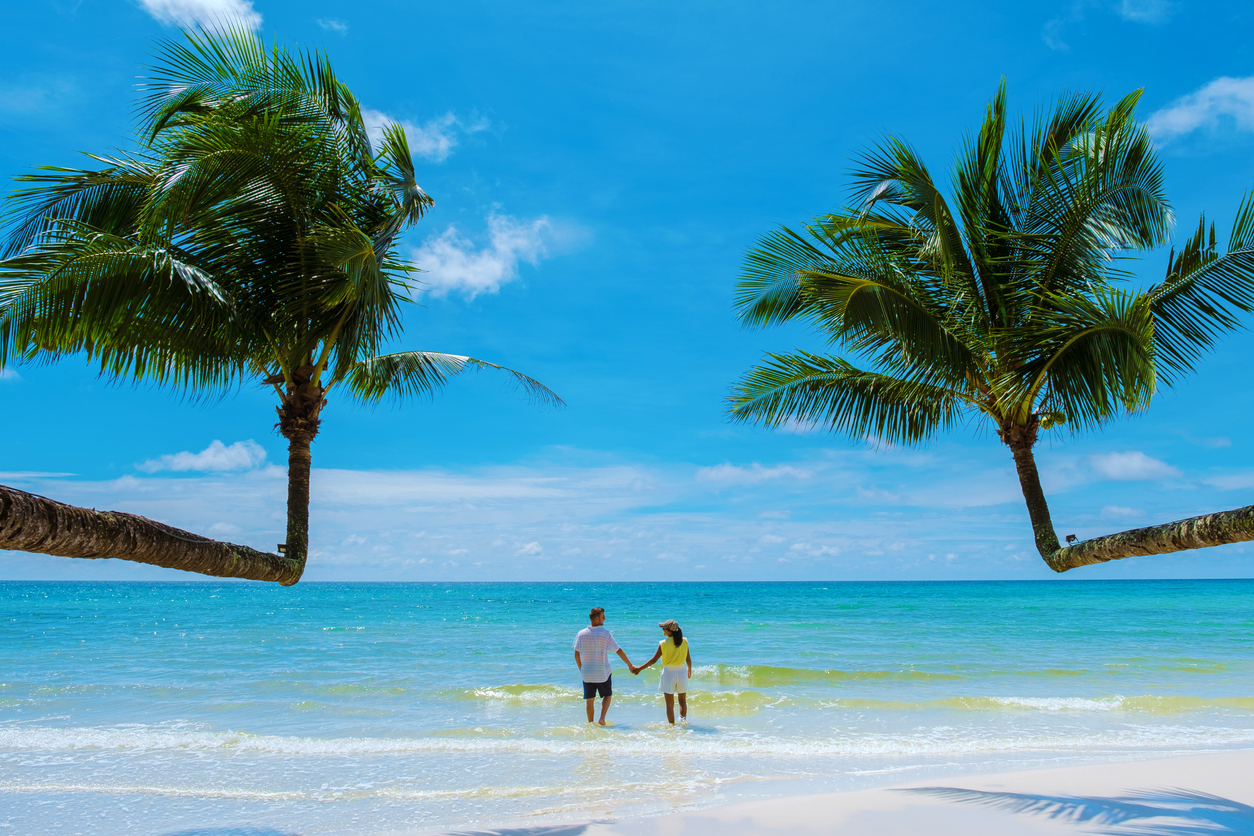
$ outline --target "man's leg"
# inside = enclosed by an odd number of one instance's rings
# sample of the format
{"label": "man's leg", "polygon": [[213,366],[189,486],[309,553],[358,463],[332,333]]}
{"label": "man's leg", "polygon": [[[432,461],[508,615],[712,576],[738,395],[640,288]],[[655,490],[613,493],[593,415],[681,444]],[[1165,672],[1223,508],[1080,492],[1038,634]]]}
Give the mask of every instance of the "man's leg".
{"label": "man's leg", "polygon": [[587,722],[592,723],[594,720],[594,706],[595,698],[590,698],[585,700],[586,704]]}
{"label": "man's leg", "polygon": [[675,724],[674,703],[674,695],[670,693],[664,693],[668,723]]}
{"label": "man's leg", "polygon": [[678,693],[678,699],[681,719],[686,719],[687,710],[686,701],[686,693]]}
{"label": "man's leg", "polygon": [[[606,725],[606,716],[612,697],[613,696],[607,696],[603,698],[601,706],[601,713],[599,723],[601,725]],[[589,712],[589,718],[591,722],[591,703],[588,704],[590,705]]]}

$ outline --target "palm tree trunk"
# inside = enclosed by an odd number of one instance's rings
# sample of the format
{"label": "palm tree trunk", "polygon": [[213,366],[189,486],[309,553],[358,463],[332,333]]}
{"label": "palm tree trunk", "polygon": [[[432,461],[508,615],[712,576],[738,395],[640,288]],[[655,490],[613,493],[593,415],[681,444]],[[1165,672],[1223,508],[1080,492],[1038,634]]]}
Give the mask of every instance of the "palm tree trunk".
{"label": "palm tree trunk", "polygon": [[1047,502],[1040,483],[1039,474],[1032,450],[1037,438],[1037,425],[1034,419],[1030,426],[1009,425],[1000,433],[1004,442],[1010,447],[1033,528],[1035,544],[1041,556],[1048,563],[1052,555],[1059,550],[1060,544],[1051,519]]}
{"label": "palm tree trunk", "polygon": [[285,586],[295,584],[301,576],[304,564],[282,555],[266,553],[244,546],[216,541],[132,514],[96,510],[73,506],[5,486],[0,486],[0,549],[91,559],[114,558],[214,576],[277,582]]}
{"label": "palm tree trunk", "polygon": [[287,517],[287,533],[286,554],[304,565],[308,555],[309,537],[308,533],[309,519],[311,461],[311,437],[304,433],[293,434],[289,442]]}
{"label": "palm tree trunk", "polygon": [[311,458],[311,445],[320,428],[320,410],[326,403],[323,389],[311,380],[315,368],[311,365],[305,365],[292,372],[291,381],[280,405],[276,410],[279,416],[279,431],[289,442],[289,457],[286,554],[304,566],[308,555]]}
{"label": "palm tree trunk", "polygon": [[1060,549],[1045,558],[1046,563],[1057,572],[1064,572],[1077,567],[1096,564],[1130,557],[1163,554],[1230,543],[1254,540],[1254,505],[1241,508],[1194,517],[1170,523],[1130,530],[1089,540]]}

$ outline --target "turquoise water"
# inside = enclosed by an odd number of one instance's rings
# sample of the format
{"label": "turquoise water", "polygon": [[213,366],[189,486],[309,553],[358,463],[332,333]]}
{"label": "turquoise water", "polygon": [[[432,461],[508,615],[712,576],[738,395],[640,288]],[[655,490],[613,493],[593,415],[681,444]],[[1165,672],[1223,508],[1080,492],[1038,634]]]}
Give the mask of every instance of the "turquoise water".
{"label": "turquoise water", "polygon": [[[15,833],[170,834],[192,832],[375,833],[639,814],[773,793],[843,789],[930,775],[1254,746],[1254,581],[1133,582],[628,584],[303,584],[291,589],[242,583],[0,583],[0,829]],[[635,663],[648,660],[660,636],[656,622],[676,617],[691,643],[695,669],[688,726],[667,726],[654,670],[634,678],[616,662],[612,728],[587,727],[570,645],[592,605],[607,607],[608,626]]]}

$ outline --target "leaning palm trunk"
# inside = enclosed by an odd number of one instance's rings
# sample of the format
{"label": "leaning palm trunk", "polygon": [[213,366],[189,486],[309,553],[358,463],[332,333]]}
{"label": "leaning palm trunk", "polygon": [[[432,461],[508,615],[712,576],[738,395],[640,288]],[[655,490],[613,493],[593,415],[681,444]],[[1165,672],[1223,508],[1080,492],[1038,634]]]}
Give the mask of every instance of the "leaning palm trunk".
{"label": "leaning palm trunk", "polygon": [[88,559],[115,558],[214,576],[277,582],[285,586],[293,585],[300,579],[304,568],[304,555],[286,557],[259,551],[246,546],[216,541],[132,514],[89,509],[68,505],[6,486],[0,486],[0,549],[12,550]]}
{"label": "leaning palm trunk", "polygon": [[1032,450],[1037,438],[1039,424],[1035,420],[1028,426],[1010,425],[999,433],[1011,450],[1033,529],[1035,543],[1039,552],[1048,561],[1048,555],[1058,551],[1060,544],[1050,514],[1049,508],[1040,482],[1039,473]]}
{"label": "leaning palm trunk", "polygon": [[1013,455],[1039,553],[1049,567],[1059,573],[1083,566],[1132,557],[1170,553],[1237,542],[1254,540],[1254,506],[1193,517],[1169,523],[1130,530],[1096,538],[1061,548],[1040,482],[1032,448],[1036,438],[1036,422],[1031,427],[1009,427],[1002,435]]}
{"label": "leaning palm trunk", "polygon": [[1107,562],[1130,557],[1172,553],[1180,551],[1254,540],[1254,505],[1241,508],[1188,518],[1183,520],[1121,532],[1096,538],[1059,549],[1048,555],[1041,553],[1046,563],[1054,570],[1061,573],[1077,567]]}

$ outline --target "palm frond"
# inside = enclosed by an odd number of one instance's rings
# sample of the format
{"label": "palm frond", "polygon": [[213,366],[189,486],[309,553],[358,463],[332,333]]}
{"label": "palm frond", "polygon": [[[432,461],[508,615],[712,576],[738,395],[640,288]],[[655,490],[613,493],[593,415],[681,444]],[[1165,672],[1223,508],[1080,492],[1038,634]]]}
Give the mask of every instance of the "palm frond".
{"label": "palm frond", "polygon": [[768,361],[754,368],[736,385],[729,400],[733,419],[776,427],[792,421],[816,425],[858,436],[872,435],[890,443],[915,444],[957,424],[970,401],[964,393],[949,388],[859,369],[842,359],[800,352],[789,355],[768,355]]}
{"label": "palm frond", "polygon": [[549,405],[561,406],[565,403],[550,389],[527,375],[499,365],[465,356],[426,351],[406,351],[374,357],[355,364],[344,379],[351,392],[362,401],[376,402],[389,395],[399,399],[430,395],[447,384],[449,378],[459,374],[468,368],[503,370],[533,399]]}
{"label": "palm frond", "polygon": [[1238,210],[1228,252],[1222,256],[1218,253],[1214,225],[1210,226],[1208,235],[1205,218],[1201,218],[1196,232],[1177,253],[1173,250],[1169,256],[1165,280],[1147,290],[1155,320],[1155,346],[1164,381],[1170,384],[1192,369],[1197,357],[1212,345],[1216,335],[1242,326],[1239,314],[1254,312],[1254,195],[1247,195]]}
{"label": "palm frond", "polygon": [[996,383],[1006,412],[1025,421],[1032,411],[1063,411],[1073,432],[1092,428],[1121,411],[1130,412],[1146,407],[1157,385],[1154,358],[1154,316],[1147,296],[1108,288],[1089,298],[1057,294],[1043,300],[1037,326],[1022,335],[1003,359],[1007,369]]}

